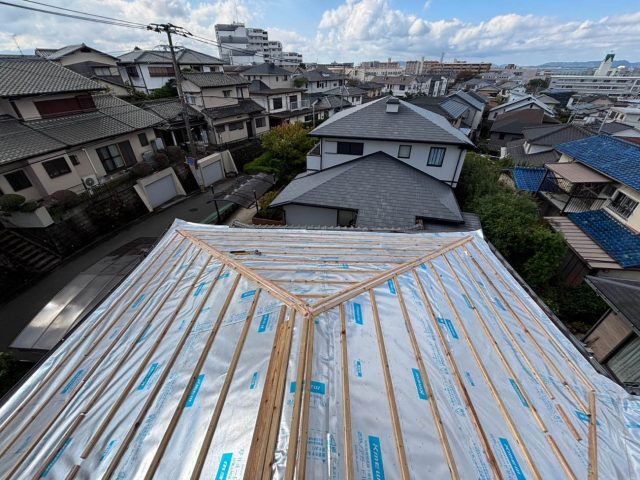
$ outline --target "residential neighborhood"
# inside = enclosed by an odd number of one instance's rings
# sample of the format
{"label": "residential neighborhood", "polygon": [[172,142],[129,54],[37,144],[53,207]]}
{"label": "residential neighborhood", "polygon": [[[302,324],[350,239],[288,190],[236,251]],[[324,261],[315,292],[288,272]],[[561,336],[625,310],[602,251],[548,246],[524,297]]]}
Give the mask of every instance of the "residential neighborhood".
{"label": "residential neighborhood", "polygon": [[640,479],[640,71],[638,6],[584,3],[582,11],[551,3],[489,6],[359,0],[287,5],[237,1],[196,4],[186,0],[150,7],[139,0],[127,0],[105,11],[93,0],[82,6],[12,0],[0,5],[0,433],[0,478],[282,478],[286,479],[393,478]]}

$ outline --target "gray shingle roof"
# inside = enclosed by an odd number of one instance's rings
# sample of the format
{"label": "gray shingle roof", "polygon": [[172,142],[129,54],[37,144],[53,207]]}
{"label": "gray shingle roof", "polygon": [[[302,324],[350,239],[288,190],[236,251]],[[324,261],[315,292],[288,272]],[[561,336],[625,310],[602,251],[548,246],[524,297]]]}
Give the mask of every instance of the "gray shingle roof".
{"label": "gray shingle roof", "polygon": [[287,76],[291,75],[291,72],[275,65],[271,63],[263,63],[252,67],[242,72],[243,75],[285,75]]}
{"label": "gray shingle roof", "polygon": [[0,97],[15,97],[58,93],[105,90],[103,86],[81,75],[59,65],[39,57],[31,56],[18,57],[14,56],[0,56]]}
{"label": "gray shingle roof", "polygon": [[469,110],[469,106],[460,101],[455,100],[451,98],[441,96],[437,97],[420,96],[407,100],[407,102],[443,116],[448,119],[453,120],[457,119]]}
{"label": "gray shingle roof", "polygon": [[326,70],[308,70],[301,73],[301,77],[305,78],[309,81],[323,81],[340,80],[345,78],[344,75],[336,73]]}
{"label": "gray shingle roof", "polygon": [[[179,122],[183,122],[183,116],[182,118],[183,109],[182,104],[179,99],[162,99],[149,101],[145,101],[137,106],[156,115],[170,122],[174,121]],[[188,108],[190,118],[197,117],[203,117],[197,110],[190,106]]]}
{"label": "gray shingle roof", "polygon": [[50,49],[36,49],[37,55],[39,51],[39,54],[49,60],[57,60],[78,50],[83,49],[92,51],[105,56],[110,57],[115,59],[117,57],[112,57],[112,56],[81,43],[82,44],[69,45],[56,50],[50,51]]}
{"label": "gray shingle roof", "polygon": [[485,103],[483,102],[475,96],[461,90],[459,90],[449,95],[449,97],[456,97],[476,109],[480,111],[484,110]]}
{"label": "gray shingle roof", "polygon": [[516,134],[523,134],[524,129],[528,127],[539,126],[543,124],[557,124],[560,122],[551,117],[546,116],[543,110],[537,109],[529,109],[525,110],[516,110],[498,115],[491,126],[490,132],[494,132]]}
{"label": "gray shingle roof", "polygon": [[214,120],[235,116],[256,113],[263,111],[265,109],[254,101],[249,99],[245,99],[243,100],[239,100],[238,104],[229,106],[210,108],[202,110],[202,113],[206,114],[210,118]]}
{"label": "gray shingle roof", "polygon": [[0,163],[6,163],[34,156],[48,152],[93,142],[101,139],[124,134],[151,127],[162,122],[161,118],[115,97],[106,94],[93,96],[97,111],[66,116],[23,122],[13,119],[7,119],[6,124],[2,123],[3,127],[15,134],[0,137]]}
{"label": "gray shingle roof", "polygon": [[387,96],[380,99],[339,112],[311,132],[311,136],[369,139],[403,140],[416,142],[454,144],[469,146],[473,146],[472,142],[459,130],[450,125],[444,117],[401,100],[398,112],[394,113],[386,113],[386,101],[394,97]]}
{"label": "gray shingle roof", "polygon": [[601,298],[617,313],[621,315],[635,328],[640,330],[640,281],[634,280],[603,277],[587,276],[585,279]]}
{"label": "gray shingle roof", "polygon": [[[169,51],[155,50],[148,50],[136,49],[119,57],[120,63],[147,63],[172,64],[171,54]],[[222,60],[216,57],[186,48],[176,49],[176,57],[179,64],[184,65],[219,65],[223,64]]]}
{"label": "gray shingle roof", "polygon": [[185,73],[183,77],[197,86],[203,88],[220,87],[242,85],[248,85],[250,82],[246,79],[238,75],[228,75],[224,73],[212,72],[208,72],[204,73]]}
{"label": "gray shingle roof", "polygon": [[360,88],[353,86],[342,86],[340,87],[333,88],[324,92],[324,93],[329,94],[335,95],[354,96],[364,95],[365,91]]}
{"label": "gray shingle roof", "polygon": [[378,152],[327,169],[319,172],[302,174],[294,179],[274,200],[270,206],[277,206],[291,203],[358,210],[357,227],[391,228],[409,228],[415,226],[416,216],[447,222],[455,222],[462,223],[463,219],[451,187],[436,179],[382,152]]}
{"label": "gray shingle roof", "polygon": [[545,164],[557,162],[560,157],[559,153],[552,149],[547,151],[531,154],[526,153],[523,146],[524,139],[520,139],[507,144],[507,154],[512,160],[515,165],[522,166],[544,166]]}
{"label": "gray shingle roof", "polygon": [[619,122],[608,122],[601,126],[600,132],[606,134],[612,135],[619,132],[632,129],[635,127]]}
{"label": "gray shingle roof", "polygon": [[545,125],[534,127],[528,127],[523,130],[524,138],[529,142],[537,145],[554,146],[563,143],[588,137],[594,135],[590,131],[577,125],[569,124],[558,124],[556,125]]}

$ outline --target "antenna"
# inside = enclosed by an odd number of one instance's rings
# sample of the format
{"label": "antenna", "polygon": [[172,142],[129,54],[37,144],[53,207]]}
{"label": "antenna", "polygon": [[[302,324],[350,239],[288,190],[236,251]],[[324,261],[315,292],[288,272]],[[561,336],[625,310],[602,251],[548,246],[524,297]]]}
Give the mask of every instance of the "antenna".
{"label": "antenna", "polygon": [[21,55],[24,56],[24,54],[19,44],[17,39],[17,35],[13,34],[12,37],[17,47],[20,52]]}

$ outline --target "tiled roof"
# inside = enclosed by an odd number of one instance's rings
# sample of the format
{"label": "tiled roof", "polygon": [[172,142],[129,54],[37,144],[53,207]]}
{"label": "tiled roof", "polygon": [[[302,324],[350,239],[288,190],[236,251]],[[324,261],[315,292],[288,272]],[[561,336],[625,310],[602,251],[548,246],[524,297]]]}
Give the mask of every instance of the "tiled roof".
{"label": "tiled roof", "polygon": [[344,76],[327,70],[309,70],[302,72],[301,77],[305,78],[309,81],[322,81],[339,80],[344,79]]}
{"label": "tiled roof", "polygon": [[541,109],[545,111],[550,114],[553,114],[553,110],[548,106],[541,101],[531,95],[527,95],[514,101],[500,104],[490,109],[490,112],[497,111],[503,109],[507,109],[514,110],[510,107],[517,107],[519,109],[524,107],[529,104],[535,104]]}
{"label": "tiled roof", "polygon": [[546,175],[548,170],[543,167],[523,167],[514,167],[511,171],[514,182],[517,189],[534,193],[540,190],[547,192],[554,192],[558,190],[557,181],[553,175]]}
{"label": "tiled roof", "polygon": [[567,155],[584,164],[640,192],[640,145],[627,142],[611,136],[601,135],[582,139],[556,146],[556,150]]}
{"label": "tiled roof", "polygon": [[490,132],[517,134],[523,134],[525,128],[540,125],[544,123],[559,123],[556,119],[546,116],[543,110],[537,109],[529,109],[525,110],[518,110],[507,112],[497,116],[491,127]]}
{"label": "tiled roof", "polygon": [[594,134],[582,126],[571,124],[556,124],[554,125],[544,125],[533,127],[528,127],[523,130],[524,138],[530,143],[538,145],[552,146],[588,137]]}
{"label": "tiled roof", "polygon": [[473,95],[469,93],[459,90],[449,95],[449,97],[456,97],[471,106],[477,110],[482,111],[484,110],[485,102],[479,99],[477,95]]}
{"label": "tiled roof", "polygon": [[[157,50],[148,50],[136,49],[119,57],[120,63],[147,63],[172,64],[171,54],[169,51]],[[179,64],[184,65],[220,65],[224,63],[216,57],[186,48],[176,49],[176,57]]]}
{"label": "tiled roof", "polygon": [[243,75],[252,75],[250,76],[259,75],[281,75],[290,76],[291,72],[273,64],[274,63],[263,63],[254,66],[242,72]]}
{"label": "tiled roof", "polygon": [[372,81],[377,83],[381,83],[387,85],[409,85],[416,81],[416,77],[412,76],[402,75],[397,76],[375,76]]}
{"label": "tiled roof", "polygon": [[359,96],[365,94],[365,91],[358,87],[350,86],[343,86],[334,88],[323,92],[327,94],[351,96]]}
{"label": "tiled roof", "polygon": [[457,119],[471,108],[461,101],[458,101],[448,97],[438,97],[420,96],[406,100],[407,102],[443,116],[448,119],[453,120]]}
{"label": "tiled roof", "polygon": [[287,93],[298,92],[304,92],[304,89],[292,87],[284,88],[271,88],[262,81],[260,80],[253,80],[249,86],[249,90],[250,94],[257,95],[274,95]]}
{"label": "tiled roof", "polygon": [[12,135],[3,135],[0,139],[0,163],[7,163],[48,152],[80,145],[150,127],[163,122],[160,117],[110,95],[95,95],[94,99],[97,111],[66,116],[23,122],[13,119],[7,119],[7,124],[3,123],[3,128],[15,133]]}
{"label": "tiled roof", "polygon": [[625,268],[636,267],[640,266],[640,236],[602,210],[595,210],[569,214],[568,217],[573,222],[599,245],[621,265]]}
{"label": "tiled roof", "polygon": [[31,56],[18,57],[14,56],[0,56],[0,97],[14,97],[72,92],[86,92],[104,90],[103,86],[81,75],[59,65],[39,57]]}
{"label": "tiled roof", "polygon": [[462,222],[462,217],[453,192],[452,188],[440,181],[382,152],[378,152],[318,172],[302,174],[292,181],[270,205],[275,206],[293,203],[326,207],[358,210],[357,225],[368,227],[414,227],[417,217],[421,217],[444,221]]}
{"label": "tiled roof", "polygon": [[632,325],[640,331],[640,281],[621,278],[615,278],[592,276],[587,276],[585,279],[598,295],[615,311],[617,315],[621,315]]}
{"label": "tiled roof", "polygon": [[612,135],[624,131],[629,130],[635,127],[622,123],[613,121],[615,122],[607,122],[602,125],[600,129],[600,133]]}
{"label": "tiled roof", "polygon": [[250,83],[248,80],[238,75],[229,75],[224,73],[214,72],[206,72],[204,73],[187,73],[183,74],[184,79],[189,81],[201,88],[210,88],[241,85],[246,85]]}
{"label": "tiled roof", "polygon": [[72,53],[76,52],[77,50],[84,49],[84,51],[91,51],[114,59],[117,58],[112,56],[81,43],[82,44],[69,45],[56,50],[50,52],[49,49],[36,49],[40,54],[49,60],[58,60],[63,57]]}
{"label": "tiled roof", "polygon": [[[169,98],[165,99],[146,101],[138,105],[139,107],[160,117],[169,122],[173,121],[178,122],[183,122],[182,112],[183,114],[183,106],[179,99],[174,99]],[[191,106],[188,106],[189,116],[191,118],[198,117],[202,118],[202,114]]]}
{"label": "tiled roof", "polygon": [[377,100],[339,112],[311,132],[311,136],[351,138],[374,139],[403,140],[421,142],[427,142],[473,146],[472,142],[459,130],[450,125],[448,121],[443,117],[401,100],[398,112],[394,113],[386,113],[386,101],[394,97],[387,96]]}
{"label": "tiled roof", "polygon": [[547,151],[537,153],[529,154],[526,153],[523,146],[524,139],[519,139],[519,140],[508,142],[506,153],[512,160],[515,165],[526,166],[542,166],[549,163],[557,162],[560,157],[559,153],[552,149]]}
{"label": "tiled roof", "polygon": [[243,100],[239,100],[238,104],[229,106],[210,108],[202,110],[202,113],[206,114],[210,118],[214,120],[235,116],[256,113],[263,111],[265,109],[254,101],[249,99],[245,99]]}

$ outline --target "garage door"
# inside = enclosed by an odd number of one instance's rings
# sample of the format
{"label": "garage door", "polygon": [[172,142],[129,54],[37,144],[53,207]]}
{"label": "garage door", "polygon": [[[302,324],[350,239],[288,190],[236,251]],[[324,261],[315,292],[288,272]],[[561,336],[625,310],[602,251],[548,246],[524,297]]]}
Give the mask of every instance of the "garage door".
{"label": "garage door", "polygon": [[220,161],[216,161],[202,168],[202,173],[204,177],[205,186],[208,186],[220,180],[224,179],[224,174],[222,166]]}
{"label": "garage door", "polygon": [[154,208],[165,203],[178,195],[172,176],[167,176],[147,185],[146,190],[149,201],[151,204],[152,208]]}

